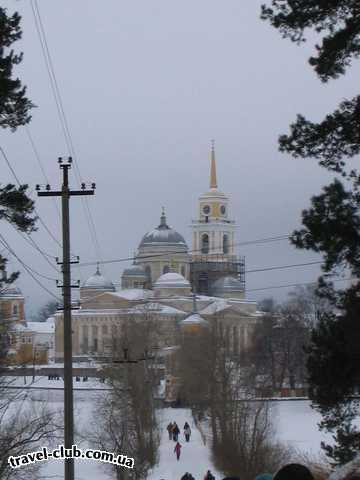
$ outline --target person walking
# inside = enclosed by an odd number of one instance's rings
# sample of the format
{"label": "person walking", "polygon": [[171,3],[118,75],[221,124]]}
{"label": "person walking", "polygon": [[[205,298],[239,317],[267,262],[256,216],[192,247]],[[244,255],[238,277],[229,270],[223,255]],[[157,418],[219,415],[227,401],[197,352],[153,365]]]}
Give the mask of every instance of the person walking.
{"label": "person walking", "polygon": [[181,450],[182,446],[181,445],[177,440],[177,442],[175,446],[174,451],[176,454],[177,460],[181,459],[180,458]]}
{"label": "person walking", "polygon": [[173,439],[176,443],[178,440],[178,436],[180,433],[180,431],[178,426],[175,421],[173,425],[173,427],[172,434],[173,432]]}
{"label": "person walking", "polygon": [[210,470],[208,470],[204,478],[204,480],[215,480],[214,474],[213,476]]}
{"label": "person walking", "polygon": [[166,426],[169,436],[169,440],[172,440],[172,435],[173,425],[171,421],[167,426],[167,428]]}
{"label": "person walking", "polygon": [[189,442],[191,433],[191,430],[189,424],[186,422],[185,421],[184,428],[184,433],[186,441],[187,442]]}

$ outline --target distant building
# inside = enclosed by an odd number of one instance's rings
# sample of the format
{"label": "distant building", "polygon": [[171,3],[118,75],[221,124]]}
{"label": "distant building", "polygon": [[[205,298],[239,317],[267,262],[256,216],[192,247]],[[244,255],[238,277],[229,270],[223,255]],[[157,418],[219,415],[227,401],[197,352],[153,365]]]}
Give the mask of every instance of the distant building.
{"label": "distant building", "polygon": [[[176,346],[183,331],[194,332],[211,324],[212,319],[219,318],[226,332],[232,352],[238,354],[246,351],[251,344],[252,332],[261,314],[257,311],[256,302],[245,299],[244,259],[236,254],[236,223],[230,218],[229,198],[217,188],[215,150],[212,144],[210,167],[210,189],[198,198],[198,217],[191,225],[193,251],[190,251],[183,236],[168,224],[164,209],[161,214],[159,225],[144,235],[140,242],[132,265],[124,269],[121,278],[121,289],[116,291],[114,283],[104,277],[98,265],[95,273],[83,283],[80,289],[81,309],[72,311],[73,355],[78,360],[84,360],[90,357],[103,359],[111,355],[114,338],[121,337],[126,321],[145,322],[156,321],[156,344],[164,354],[167,362],[171,362],[171,353]],[[60,311],[54,315],[55,321],[55,360],[63,361],[63,317]],[[198,295],[194,311],[194,294]]]}
{"label": "distant building", "polygon": [[3,289],[0,295],[0,322],[3,326],[3,332],[6,332],[6,347],[8,352],[7,359],[7,363],[21,365],[37,364],[39,363],[43,364],[48,363],[49,354],[54,356],[54,348],[55,328],[54,321],[50,319],[46,322],[26,322],[25,317],[25,299],[20,289],[16,286],[12,285]]}

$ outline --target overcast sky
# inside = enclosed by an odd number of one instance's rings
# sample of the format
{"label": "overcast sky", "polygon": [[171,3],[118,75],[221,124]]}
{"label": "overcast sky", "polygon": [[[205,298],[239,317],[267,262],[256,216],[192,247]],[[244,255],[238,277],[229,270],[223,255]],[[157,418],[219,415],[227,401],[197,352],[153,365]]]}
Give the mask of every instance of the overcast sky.
{"label": "overcast sky", "polygon": [[[185,236],[191,249],[190,220],[196,216],[197,196],[208,189],[210,140],[215,137],[219,188],[231,197],[231,214],[238,223],[237,242],[290,233],[300,222],[301,210],[309,205],[309,198],[332,178],[312,160],[294,159],[278,152],[277,139],[299,112],[318,122],[342,100],[358,93],[359,65],[355,65],[345,77],[325,85],[320,82],[306,62],[312,51],[312,43],[297,47],[259,18],[261,0],[185,0],[179,1],[149,0],[95,0],[59,1],[37,0],[40,10],[82,177],[97,184],[96,194],[89,202],[101,249],[102,261],[131,256],[143,235],[159,223],[161,206],[165,206],[169,223]],[[68,154],[62,132],[29,0],[2,1],[11,13],[17,9],[22,17],[23,39],[14,45],[24,52],[24,60],[16,72],[28,88],[28,96],[37,105],[29,128],[52,187],[57,188],[61,181],[56,157]],[[1,131],[1,144],[21,181],[32,187],[45,181],[23,127],[14,132]],[[249,274],[246,279],[249,298],[260,299],[266,296],[285,297],[289,289],[251,292],[257,288],[316,280],[319,270],[316,266]],[[241,248],[239,253],[245,255],[248,269],[317,260],[316,254],[298,251],[284,241],[270,244]],[[85,262],[98,260],[80,198],[71,199],[71,250]],[[60,278],[34,249],[10,228],[2,223],[1,230],[19,257],[37,271],[49,277]],[[24,272],[19,281],[29,307],[34,309],[51,298]],[[61,235],[59,219],[52,199],[41,198],[36,201],[37,211],[58,239]],[[42,249],[52,255],[62,256],[57,246],[40,224],[33,237]],[[126,262],[103,266],[104,274],[117,283]],[[96,267],[73,269],[73,278],[86,279]],[[15,180],[1,157],[1,183]],[[53,281],[41,278],[44,285],[56,294],[60,294]],[[19,269],[18,261],[11,260],[11,268]],[[78,186],[72,171],[72,187]]]}

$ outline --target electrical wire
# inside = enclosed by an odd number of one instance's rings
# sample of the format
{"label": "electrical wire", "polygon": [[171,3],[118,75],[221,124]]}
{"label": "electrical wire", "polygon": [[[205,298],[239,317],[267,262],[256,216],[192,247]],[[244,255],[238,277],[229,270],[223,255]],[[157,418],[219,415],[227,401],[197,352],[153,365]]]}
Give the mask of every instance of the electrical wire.
{"label": "electrical wire", "polygon": [[[33,137],[28,126],[26,124],[25,129],[26,133],[33,152],[45,180],[47,184],[50,184],[49,180],[46,173],[37,148],[34,141]],[[59,208],[57,203],[54,197],[52,197],[53,203],[60,221],[61,223],[61,216]]]}
{"label": "electrical wire", "polygon": [[[66,144],[70,155],[74,158],[75,174],[79,182],[83,183],[78,162],[75,161],[77,157],[74,146],[61,95],[53,63],[47,41],[46,34],[38,5],[36,0],[31,0],[31,6],[35,22],[35,24],[49,77],[58,113],[58,115]],[[101,259],[102,256],[95,225],[87,198],[81,198],[82,204],[89,229],[90,235],[98,258]]]}
{"label": "electrical wire", "polygon": [[[54,277],[49,277],[37,271],[33,268],[26,264],[27,267],[35,274],[45,279],[56,282],[57,279],[53,278]],[[9,245],[8,243],[2,235],[1,234],[2,244],[5,245]],[[13,251],[10,251],[8,247],[4,247],[12,254],[13,254]],[[25,262],[24,263],[25,265]]]}
{"label": "electrical wire", "polygon": [[[303,283],[298,283],[281,285],[271,286],[259,288],[250,289],[246,289],[246,292],[252,292],[268,290],[274,289],[291,288],[302,286],[313,285],[317,285],[317,282],[307,282]],[[343,282],[352,280],[352,276],[348,278],[331,280],[334,282]]]}
{"label": "electrical wire", "polygon": [[[48,260],[47,256],[49,257],[56,258],[56,257],[45,253],[37,244],[31,236],[26,232],[27,238],[28,236],[29,241],[36,250],[42,255],[45,260],[55,271],[59,273],[58,269]],[[12,166],[10,161],[3,148],[0,145],[0,151],[16,181],[19,187],[22,185],[17,175]],[[47,231],[56,242],[59,243],[55,237],[54,237],[45,223],[41,218],[36,209],[34,207],[34,212],[43,226],[45,227]],[[15,230],[20,234],[20,233],[16,228]]]}
{"label": "electrical wire", "polygon": [[[50,184],[49,180],[47,176],[37,148],[33,137],[28,126],[28,125],[25,126],[26,130],[27,136],[31,146],[36,159],[39,165],[41,171],[43,175],[44,179],[47,184]],[[60,210],[56,201],[54,197],[52,197],[53,204],[55,208],[60,221],[61,222],[62,220]],[[81,280],[82,282],[83,280],[83,275],[82,277],[81,267],[78,267],[78,273]],[[57,257],[47,254],[44,252],[42,252],[46,255],[52,258],[56,259]],[[62,248],[62,244],[59,244],[61,248]],[[72,256],[75,257],[75,255],[71,253]]]}
{"label": "electrical wire", "polygon": [[[181,255],[188,254],[201,253],[201,249],[195,249],[186,251],[182,250],[181,251],[171,250],[167,251],[157,254],[141,255],[121,258],[117,259],[106,260],[95,262],[81,262],[80,265],[84,267],[87,266],[92,266],[98,264],[106,264],[126,262],[128,261],[137,260],[141,261],[170,255]],[[262,245],[268,243],[289,239],[289,235],[281,235],[273,237],[267,237],[263,239],[259,239],[242,242],[239,242],[229,245],[229,247],[243,246],[254,245]],[[207,254],[203,254],[203,256],[207,256]],[[220,253],[219,256],[223,256]]]}
{"label": "electrical wire", "polygon": [[323,261],[310,261],[312,262],[308,262],[296,264],[292,264],[280,266],[267,267],[250,270],[245,270],[244,274],[245,273],[255,273],[269,271],[284,269],[299,267],[305,266],[316,265],[323,263]]}
{"label": "electrical wire", "polygon": [[[26,271],[41,288],[53,297],[58,301],[60,302],[62,300],[54,294],[38,280],[35,276],[33,272],[35,272],[32,268],[25,264],[21,259],[14,251],[10,246],[1,233],[0,236],[0,241],[8,250],[19,262]],[[41,275],[37,272],[36,273],[37,275]]]}

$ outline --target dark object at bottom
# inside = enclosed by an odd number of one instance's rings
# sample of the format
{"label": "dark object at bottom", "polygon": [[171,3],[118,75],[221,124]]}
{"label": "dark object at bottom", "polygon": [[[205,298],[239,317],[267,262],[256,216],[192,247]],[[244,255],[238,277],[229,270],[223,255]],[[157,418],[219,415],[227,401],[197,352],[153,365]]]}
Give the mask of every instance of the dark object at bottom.
{"label": "dark object at bottom", "polygon": [[272,480],[315,480],[312,474],[308,468],[302,465],[298,464],[288,464],[280,469],[276,474]]}
{"label": "dark object at bottom", "polygon": [[238,477],[226,477],[222,480],[240,480],[240,478]]}

